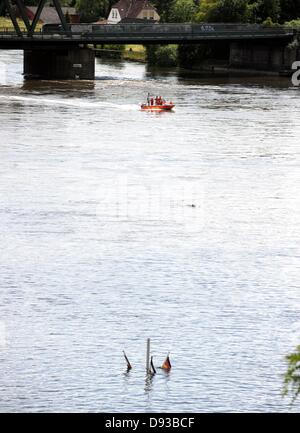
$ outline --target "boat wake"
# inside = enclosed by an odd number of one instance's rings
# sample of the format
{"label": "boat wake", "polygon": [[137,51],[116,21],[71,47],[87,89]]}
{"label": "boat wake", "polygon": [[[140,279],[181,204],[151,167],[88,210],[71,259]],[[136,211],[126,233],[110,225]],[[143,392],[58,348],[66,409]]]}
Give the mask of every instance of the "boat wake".
{"label": "boat wake", "polygon": [[102,101],[82,101],[82,99],[67,100],[59,99],[53,99],[41,97],[14,96],[8,95],[0,95],[0,101],[5,101],[5,103],[9,103],[14,104],[14,103],[35,104],[45,106],[45,105],[77,108],[97,109],[101,110],[105,109],[128,110],[136,110],[139,108],[138,105],[132,104],[118,104],[110,102]]}

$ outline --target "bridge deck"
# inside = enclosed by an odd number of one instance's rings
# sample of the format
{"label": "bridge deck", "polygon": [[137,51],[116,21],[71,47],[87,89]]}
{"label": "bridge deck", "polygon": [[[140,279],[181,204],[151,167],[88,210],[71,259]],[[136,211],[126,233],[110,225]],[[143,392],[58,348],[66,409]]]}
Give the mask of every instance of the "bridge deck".
{"label": "bridge deck", "polygon": [[212,41],[263,40],[279,40],[286,41],[293,38],[296,33],[295,29],[287,28],[270,28],[257,25],[203,24],[127,24],[105,25],[88,25],[71,25],[69,33],[65,33],[58,25],[56,29],[46,31],[46,25],[44,31],[38,32],[31,36],[24,31],[21,35],[17,35],[15,32],[0,30],[0,48],[25,49],[40,48],[54,45],[58,48],[61,46],[74,46],[82,44],[108,44],[112,43],[121,44],[128,44],[132,43],[139,44],[188,43],[198,43]]}

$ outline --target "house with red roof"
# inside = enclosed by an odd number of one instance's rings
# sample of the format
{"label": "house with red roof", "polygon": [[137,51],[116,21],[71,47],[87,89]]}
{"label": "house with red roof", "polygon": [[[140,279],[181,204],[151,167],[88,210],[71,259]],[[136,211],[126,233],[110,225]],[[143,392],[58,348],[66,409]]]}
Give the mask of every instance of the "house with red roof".
{"label": "house with red roof", "polygon": [[155,7],[147,0],[120,0],[112,6],[107,22],[109,24],[116,24],[121,21],[126,22],[134,21],[147,20],[159,21],[160,17]]}
{"label": "house with red roof", "polygon": [[[43,24],[59,24],[60,20],[57,12],[54,6],[45,6],[42,11],[40,17],[39,22]],[[77,12],[75,8],[71,7],[62,7],[62,11],[65,16],[68,14],[71,23],[78,23],[80,20],[80,16]],[[25,12],[29,20],[32,21],[37,11],[37,6],[25,6]],[[20,14],[17,15],[20,16]]]}

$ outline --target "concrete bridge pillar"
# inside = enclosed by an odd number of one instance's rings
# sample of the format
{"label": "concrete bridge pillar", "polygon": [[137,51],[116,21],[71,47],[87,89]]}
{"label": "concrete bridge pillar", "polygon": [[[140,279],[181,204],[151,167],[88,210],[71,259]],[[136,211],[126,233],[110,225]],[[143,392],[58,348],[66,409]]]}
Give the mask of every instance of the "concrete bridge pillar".
{"label": "concrete bridge pillar", "polygon": [[249,42],[235,42],[230,44],[230,66],[240,68],[245,68],[269,71],[272,72],[279,72],[286,69],[286,49],[284,45]]}
{"label": "concrete bridge pillar", "polygon": [[94,80],[95,76],[95,55],[94,51],[88,48],[81,48],[71,48],[55,50],[51,49],[46,49],[42,50],[38,49],[24,51],[24,74],[25,78],[36,78],[48,80],[66,80],[71,79],[90,80]]}

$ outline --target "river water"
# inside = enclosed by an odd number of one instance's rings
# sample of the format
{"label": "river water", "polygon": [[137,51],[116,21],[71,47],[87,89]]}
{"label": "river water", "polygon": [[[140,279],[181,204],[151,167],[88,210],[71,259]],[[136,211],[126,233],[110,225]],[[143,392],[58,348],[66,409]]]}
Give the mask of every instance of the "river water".
{"label": "river water", "polygon": [[[91,412],[178,411],[199,412],[290,411],[289,401],[281,397],[285,358],[300,342],[299,248],[300,242],[300,149],[300,108],[299,89],[291,86],[288,80],[262,77],[255,79],[206,79],[171,71],[150,71],[142,64],[97,60],[96,82],[22,82],[22,53],[1,51],[0,56],[0,159],[0,286],[0,411],[23,412],[87,411]],[[147,113],[139,111],[138,106],[148,91],[176,101],[174,113]],[[169,350],[173,367],[170,373],[159,370],[153,380],[145,380],[146,340],[149,336],[155,366],[160,366]],[[134,368],[127,374],[122,350],[127,354]]]}

